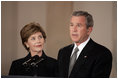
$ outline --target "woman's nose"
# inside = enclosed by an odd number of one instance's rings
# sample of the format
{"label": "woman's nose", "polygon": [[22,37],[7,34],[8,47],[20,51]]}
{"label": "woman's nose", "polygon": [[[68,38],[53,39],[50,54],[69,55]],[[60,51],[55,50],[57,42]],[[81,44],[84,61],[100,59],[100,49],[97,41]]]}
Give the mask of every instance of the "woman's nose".
{"label": "woman's nose", "polygon": [[37,38],[37,42],[41,42],[41,38]]}

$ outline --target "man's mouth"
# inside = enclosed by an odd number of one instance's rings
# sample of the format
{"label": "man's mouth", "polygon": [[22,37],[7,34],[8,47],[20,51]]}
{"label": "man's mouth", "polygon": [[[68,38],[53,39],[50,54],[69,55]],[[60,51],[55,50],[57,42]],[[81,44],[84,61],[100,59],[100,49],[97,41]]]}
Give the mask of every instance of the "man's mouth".
{"label": "man's mouth", "polygon": [[72,36],[78,36],[78,34],[72,34]]}

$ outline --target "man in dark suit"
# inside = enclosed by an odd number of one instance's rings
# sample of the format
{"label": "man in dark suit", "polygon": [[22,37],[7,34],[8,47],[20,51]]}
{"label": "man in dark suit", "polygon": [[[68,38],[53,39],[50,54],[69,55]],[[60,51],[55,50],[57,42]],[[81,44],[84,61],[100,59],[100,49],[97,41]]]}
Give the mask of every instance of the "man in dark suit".
{"label": "man in dark suit", "polygon": [[69,45],[59,50],[58,59],[59,73],[59,77],[63,77],[80,78],[106,78],[110,76],[110,74],[112,66],[112,55],[110,51],[105,47],[99,44],[98,44],[92,40],[89,36],[92,31],[93,25],[94,24],[92,16],[88,12],[82,11],[76,11],[74,12],[73,13],[70,22],[70,36],[74,44]]}

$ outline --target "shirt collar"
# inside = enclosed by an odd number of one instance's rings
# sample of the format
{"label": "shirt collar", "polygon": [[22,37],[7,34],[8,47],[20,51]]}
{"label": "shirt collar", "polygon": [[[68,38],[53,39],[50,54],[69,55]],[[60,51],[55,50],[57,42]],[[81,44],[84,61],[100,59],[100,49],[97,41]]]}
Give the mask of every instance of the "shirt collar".
{"label": "shirt collar", "polygon": [[79,50],[82,50],[86,45],[90,39],[90,37],[87,37],[89,38],[78,46],[76,44],[75,42],[74,45],[74,49],[77,47],[78,47]]}

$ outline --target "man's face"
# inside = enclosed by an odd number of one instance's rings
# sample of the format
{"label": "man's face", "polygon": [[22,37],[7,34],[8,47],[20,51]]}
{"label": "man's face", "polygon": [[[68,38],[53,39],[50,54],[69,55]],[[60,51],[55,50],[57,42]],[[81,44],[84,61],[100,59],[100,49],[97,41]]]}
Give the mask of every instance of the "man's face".
{"label": "man's face", "polygon": [[86,24],[86,20],[85,16],[72,16],[70,22],[70,36],[73,42],[77,43],[78,45],[83,42],[86,41],[92,30],[92,27],[89,27],[88,30]]}

